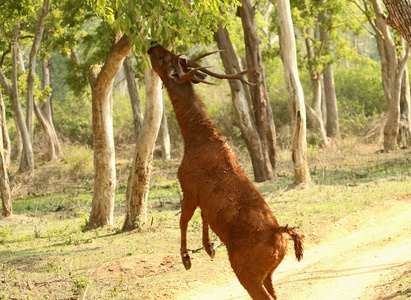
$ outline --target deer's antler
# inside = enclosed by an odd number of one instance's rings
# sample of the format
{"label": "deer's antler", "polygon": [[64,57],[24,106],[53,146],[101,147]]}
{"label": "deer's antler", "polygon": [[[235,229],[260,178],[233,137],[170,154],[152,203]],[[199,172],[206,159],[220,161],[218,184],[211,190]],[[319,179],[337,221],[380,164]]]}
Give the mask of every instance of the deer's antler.
{"label": "deer's antler", "polygon": [[[240,72],[241,73],[226,75],[228,74],[220,74],[207,70],[208,67],[203,67],[197,63],[197,60],[201,59],[207,56],[220,52],[225,50],[218,50],[216,51],[210,52],[202,54],[192,59],[187,60],[179,57],[182,55],[178,55],[177,59],[178,61],[176,68],[179,79],[173,78],[176,82],[180,83],[184,83],[190,80],[194,83],[199,83],[199,82],[212,85],[216,85],[215,84],[205,81],[206,74],[212,77],[220,79],[239,80],[243,83],[249,85],[256,85],[247,81],[243,76],[247,74],[256,70],[258,68],[253,68]],[[187,70],[184,73],[183,69]]]}
{"label": "deer's antler", "polygon": [[203,67],[200,66],[193,69],[189,70],[186,72],[183,71],[183,67],[181,65],[179,60],[175,65],[176,73],[171,74],[169,77],[173,79],[179,84],[183,84],[187,82],[187,81],[191,81],[194,83],[199,83],[201,82],[206,84],[215,85],[214,83],[211,83],[204,80],[206,76],[205,76],[198,71],[203,71],[208,68],[210,68],[209,66]]}

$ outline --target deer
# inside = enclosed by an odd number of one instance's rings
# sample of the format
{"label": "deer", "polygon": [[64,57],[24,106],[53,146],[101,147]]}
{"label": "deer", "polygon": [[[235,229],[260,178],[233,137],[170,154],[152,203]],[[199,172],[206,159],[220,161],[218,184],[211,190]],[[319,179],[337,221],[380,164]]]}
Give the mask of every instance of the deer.
{"label": "deer", "polygon": [[228,75],[215,73],[199,65],[198,60],[219,51],[209,52],[190,59],[184,59],[181,54],[176,55],[159,45],[155,45],[148,50],[152,67],[159,76],[169,95],[184,141],[184,155],[178,170],[178,176],[183,194],[180,219],[181,245],[180,251],[182,262],[186,270],[191,269],[191,260],[187,246],[187,227],[197,207],[201,209],[202,229],[202,244],[207,254],[214,259],[216,248],[209,235],[210,228],[226,247],[231,266],[237,278],[252,299],[265,300],[277,299],[272,282],[273,273],[283,259],[286,253],[288,240],[285,233],[293,239],[296,259],[300,261],[303,257],[302,236],[292,227],[280,226],[268,205],[261,194],[248,178],[238,163],[236,155],[212,121],[206,111],[205,106],[194,90],[193,83],[214,84],[205,80],[207,75],[218,79],[239,80],[245,84],[252,85],[243,77],[256,69],[251,69],[235,74]]}

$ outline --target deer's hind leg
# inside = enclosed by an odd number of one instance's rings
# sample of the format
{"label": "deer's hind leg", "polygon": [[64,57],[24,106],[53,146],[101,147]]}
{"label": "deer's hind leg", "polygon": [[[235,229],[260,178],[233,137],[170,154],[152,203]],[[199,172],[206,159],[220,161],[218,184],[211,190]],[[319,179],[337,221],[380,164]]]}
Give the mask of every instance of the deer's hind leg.
{"label": "deer's hind leg", "polygon": [[263,284],[267,292],[275,299],[277,299],[276,293],[272,283],[272,277],[275,270],[278,265],[271,270],[269,272],[265,278],[264,277]]}
{"label": "deer's hind leg", "polygon": [[209,234],[209,225],[207,221],[204,217],[203,213],[201,213],[202,220],[203,224],[203,231],[202,240],[203,246],[208,255],[212,258],[214,258],[215,254],[214,244],[215,243],[211,242]]}
{"label": "deer's hind leg", "polygon": [[275,293],[274,292],[274,297],[268,292],[267,291],[263,284],[263,280],[262,280],[258,278],[254,278],[251,276],[255,275],[251,273],[249,274],[243,274],[243,276],[239,277],[238,278],[240,282],[247,291],[251,298],[257,300],[269,300],[276,299]]}
{"label": "deer's hind leg", "polygon": [[273,274],[276,269],[278,266],[282,261],[283,260],[286,253],[287,245],[287,240],[284,235],[281,234],[281,238],[275,240],[279,241],[274,244],[277,250],[276,252],[277,254],[274,263],[269,271],[263,281],[263,283],[268,293],[275,299],[277,299],[274,287],[273,288],[272,280]]}
{"label": "deer's hind leg", "polygon": [[230,254],[230,249],[227,248],[229,253],[230,262],[234,272],[242,285],[247,291],[253,300],[271,300],[275,299],[275,293],[271,293],[273,290],[271,283],[271,291],[268,291],[266,285],[266,280],[269,269],[267,266],[266,256],[262,252],[260,256],[252,251],[256,248],[247,249],[250,251],[238,251],[234,254]]}

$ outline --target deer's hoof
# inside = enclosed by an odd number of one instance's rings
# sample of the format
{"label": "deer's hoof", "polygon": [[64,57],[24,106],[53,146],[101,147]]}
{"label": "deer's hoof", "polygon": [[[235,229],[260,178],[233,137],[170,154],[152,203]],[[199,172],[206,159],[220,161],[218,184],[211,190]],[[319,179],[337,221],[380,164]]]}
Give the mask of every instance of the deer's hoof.
{"label": "deer's hoof", "polygon": [[190,254],[184,253],[186,254],[182,254],[182,261],[184,266],[186,270],[189,270],[191,267],[191,259],[189,255]]}
{"label": "deer's hoof", "polygon": [[208,243],[208,248],[207,246],[206,251],[211,258],[213,259],[215,256],[215,254],[214,243]]}

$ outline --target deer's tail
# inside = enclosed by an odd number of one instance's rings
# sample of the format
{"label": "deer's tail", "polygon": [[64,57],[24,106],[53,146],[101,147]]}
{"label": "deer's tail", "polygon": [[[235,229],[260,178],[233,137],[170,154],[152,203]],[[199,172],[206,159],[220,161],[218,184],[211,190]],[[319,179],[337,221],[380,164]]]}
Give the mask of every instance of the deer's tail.
{"label": "deer's tail", "polygon": [[288,225],[277,228],[277,232],[279,232],[286,233],[290,235],[294,243],[294,247],[296,259],[299,261],[301,261],[303,257],[303,254],[304,250],[302,242],[303,238],[303,236],[299,234],[295,231],[295,227],[288,227]]}

